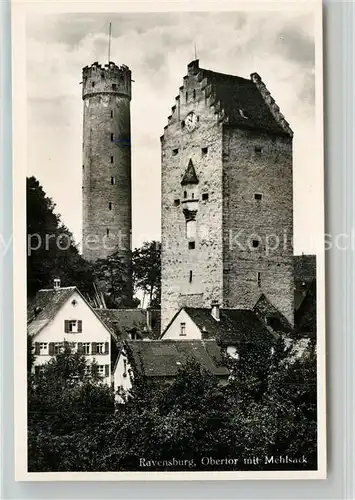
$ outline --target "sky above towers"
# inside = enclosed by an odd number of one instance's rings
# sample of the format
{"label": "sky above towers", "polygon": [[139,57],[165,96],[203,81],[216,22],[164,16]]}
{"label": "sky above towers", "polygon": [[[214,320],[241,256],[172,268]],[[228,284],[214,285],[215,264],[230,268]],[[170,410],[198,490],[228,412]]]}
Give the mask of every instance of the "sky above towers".
{"label": "sky above towers", "polygon": [[201,67],[248,78],[255,71],[259,73],[294,131],[294,193],[295,253],[312,253],[318,244],[319,235],[322,230],[322,212],[319,208],[322,200],[322,174],[315,165],[318,154],[314,146],[315,129],[314,100],[314,21],[312,15],[295,10],[291,11],[212,13],[205,12],[187,13],[178,12],[133,14],[53,14],[32,16],[27,19],[27,140],[28,156],[27,173],[39,179],[48,195],[52,197],[64,222],[74,234],[77,243],[81,238],[82,102],[80,85],[82,67],[96,61],[106,64],[108,53],[108,25],[112,22],[111,61],[131,67],[133,81],[131,109],[132,142],[133,245],[137,246],[145,240],[160,239],[160,137],[190,61],[194,59],[195,44]]}

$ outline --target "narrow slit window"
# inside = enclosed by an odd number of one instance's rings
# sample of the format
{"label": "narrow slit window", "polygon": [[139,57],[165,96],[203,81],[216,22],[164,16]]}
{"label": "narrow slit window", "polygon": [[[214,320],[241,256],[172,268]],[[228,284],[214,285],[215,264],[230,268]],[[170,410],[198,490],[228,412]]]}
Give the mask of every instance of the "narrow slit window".
{"label": "narrow slit window", "polygon": [[187,198],[187,191],[184,191],[184,198]]}
{"label": "narrow slit window", "polygon": [[188,102],[188,92],[186,92],[185,97],[185,101]]}
{"label": "narrow slit window", "polygon": [[196,91],[197,90],[193,89],[193,99],[197,98],[196,97]]}
{"label": "narrow slit window", "polygon": [[111,116],[111,120],[113,117],[113,110],[111,110],[110,114]]}
{"label": "narrow slit window", "polygon": [[115,162],[114,161],[114,157],[112,155],[110,159],[111,163]]}
{"label": "narrow slit window", "polygon": [[259,271],[257,274],[257,284],[260,289],[261,286],[261,274]]}
{"label": "narrow slit window", "polygon": [[112,132],[111,134],[111,142],[113,142],[114,138],[114,136]]}
{"label": "narrow slit window", "polygon": [[112,202],[109,202],[109,210],[112,210]]}
{"label": "narrow slit window", "polygon": [[190,241],[188,244],[188,248],[191,250],[195,249],[195,243],[194,241]]}
{"label": "narrow slit window", "polygon": [[110,231],[107,227],[106,231],[106,235],[109,236],[110,235]]}
{"label": "narrow slit window", "polygon": [[192,270],[190,270],[189,275],[189,283],[192,283],[192,279],[193,275]]}
{"label": "narrow slit window", "polygon": [[258,201],[262,200],[262,194],[258,193],[255,193],[254,196],[255,200],[260,200]]}
{"label": "narrow slit window", "polygon": [[95,82],[92,82],[92,87],[95,87]]}
{"label": "narrow slit window", "polygon": [[111,185],[115,185],[116,184],[116,180],[115,177],[111,176]]}
{"label": "narrow slit window", "polygon": [[207,193],[203,193],[202,195],[202,199],[203,201],[207,201],[209,198],[209,194]]}

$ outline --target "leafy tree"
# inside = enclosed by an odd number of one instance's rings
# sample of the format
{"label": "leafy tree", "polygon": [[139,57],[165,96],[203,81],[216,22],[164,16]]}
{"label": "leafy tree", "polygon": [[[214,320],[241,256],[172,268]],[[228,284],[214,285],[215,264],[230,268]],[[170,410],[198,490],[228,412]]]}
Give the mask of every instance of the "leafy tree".
{"label": "leafy tree", "polygon": [[141,248],[136,248],[133,252],[133,275],[135,290],[141,290],[148,295],[150,307],[160,307],[161,293],[161,243],[157,241],[153,241],[149,242],[144,242]]}
{"label": "leafy tree", "polygon": [[28,458],[30,471],[54,471],[95,470],[96,464],[96,455],[99,451],[105,435],[100,428],[114,412],[114,396],[112,391],[94,372],[90,378],[85,375],[85,369],[87,365],[85,357],[77,353],[72,353],[67,345],[63,352],[41,367],[39,373],[32,374],[28,380]]}
{"label": "leafy tree", "polygon": [[48,197],[37,179],[34,176],[27,178],[27,288],[29,297],[33,297],[40,288],[51,287],[55,276],[61,278],[62,285],[76,285],[82,292],[91,291],[92,285],[92,266],[79,255],[72,234],[62,223],[59,215],[55,213],[55,203]]}
{"label": "leafy tree", "polygon": [[102,288],[105,292],[105,299],[107,307],[111,308],[124,307],[136,307],[139,302],[131,298],[132,291],[131,286],[131,270],[126,268],[127,266],[119,252],[116,252],[104,259],[99,259],[95,262],[94,269],[94,274],[97,281],[102,284]]}

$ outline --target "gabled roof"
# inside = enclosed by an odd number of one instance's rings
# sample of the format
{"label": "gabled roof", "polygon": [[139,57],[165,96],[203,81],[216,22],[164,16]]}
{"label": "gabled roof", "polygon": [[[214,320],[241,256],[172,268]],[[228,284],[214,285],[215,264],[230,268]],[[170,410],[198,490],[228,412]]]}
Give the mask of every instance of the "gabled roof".
{"label": "gabled roof", "polygon": [[186,170],[180,185],[194,184],[198,184],[199,182],[193,163],[191,159],[190,159]]}
{"label": "gabled roof", "polygon": [[39,290],[33,300],[28,305],[27,311],[28,333],[32,336],[38,333],[55,317],[57,313],[64,304],[74,293],[77,289],[73,286],[71,287],[67,287],[56,289],[45,289]]}
{"label": "gabled roof", "polygon": [[[221,101],[221,107],[229,118],[229,124],[231,125],[264,130],[285,135],[285,130],[270,110],[270,106],[266,101],[257,86],[252,79],[247,79],[237,76],[220,73],[200,68],[198,71],[202,74],[202,78],[206,78],[208,83],[212,85],[212,92],[216,97],[216,101]],[[260,76],[255,74],[259,81]],[[285,119],[280,115],[280,120]],[[271,97],[270,103],[274,101]]]}
{"label": "gabled roof", "polygon": [[[220,309],[220,319],[218,322],[212,317],[210,308],[195,308],[185,307],[184,309],[200,330],[202,333],[202,339],[216,339],[219,344],[224,345],[244,340],[250,342],[256,341],[262,337],[267,338],[273,341],[274,337],[258,318],[256,314],[251,310],[241,309]],[[175,316],[166,329],[167,330],[177,315]]]}
{"label": "gabled roof", "polygon": [[219,365],[222,359],[220,348],[214,340],[208,340],[204,341],[198,340],[191,341],[171,340],[163,340],[153,341],[148,340],[144,341],[126,341],[127,355],[133,357],[135,368],[142,374],[148,377],[171,377],[176,376],[181,366],[190,359],[196,360],[204,369],[217,376],[228,376],[229,372],[227,368]]}
{"label": "gabled roof", "polygon": [[83,295],[74,285],[70,287],[63,287],[56,289],[45,289],[39,290],[33,300],[29,302],[27,310],[27,326],[28,334],[32,337],[36,335],[53,320],[61,308],[71,296],[75,293],[79,295],[87,306],[108,331],[112,336],[112,332],[107,324],[105,324],[95,310],[91,306]]}
{"label": "gabled roof", "polygon": [[160,310],[156,309],[150,309],[151,319],[151,330],[147,330],[147,311],[144,309],[125,309],[96,309],[95,311],[105,324],[111,329],[115,336],[117,341],[120,341],[129,338],[129,334],[133,331],[139,334],[146,333],[149,338],[155,339],[159,338],[160,332]]}
{"label": "gabled roof", "polygon": [[265,294],[261,294],[258,300],[253,309],[253,310],[262,322],[268,319],[276,319],[279,321],[271,323],[268,328],[276,332],[289,334],[290,333],[294,333],[294,330],[291,325],[287,319],[268,299]]}

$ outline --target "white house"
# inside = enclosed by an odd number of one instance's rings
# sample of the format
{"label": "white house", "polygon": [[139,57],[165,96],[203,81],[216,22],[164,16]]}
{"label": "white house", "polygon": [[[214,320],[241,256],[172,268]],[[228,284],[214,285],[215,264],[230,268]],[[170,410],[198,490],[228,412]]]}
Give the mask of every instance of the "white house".
{"label": "white house", "polygon": [[95,361],[98,366],[98,372],[105,383],[111,384],[111,352],[114,342],[111,331],[85,299],[76,287],[60,287],[60,280],[55,280],[54,288],[40,290],[29,307],[28,314],[28,332],[32,339],[35,349],[34,369],[47,362],[64,347],[64,343],[68,342],[72,349],[85,355],[87,359],[87,374],[91,373],[91,364]]}

